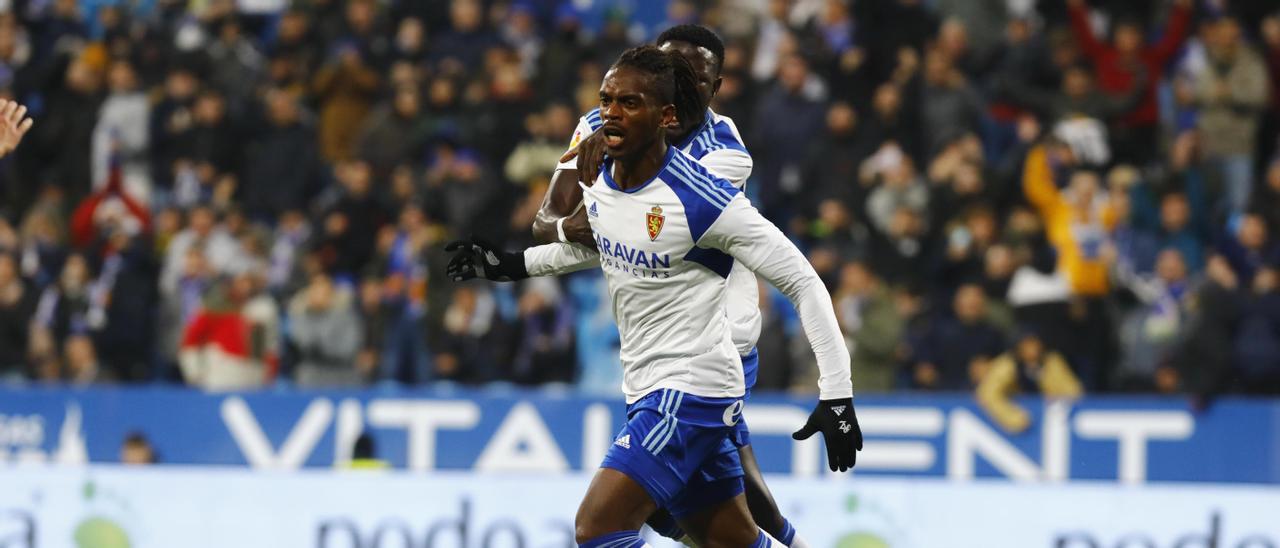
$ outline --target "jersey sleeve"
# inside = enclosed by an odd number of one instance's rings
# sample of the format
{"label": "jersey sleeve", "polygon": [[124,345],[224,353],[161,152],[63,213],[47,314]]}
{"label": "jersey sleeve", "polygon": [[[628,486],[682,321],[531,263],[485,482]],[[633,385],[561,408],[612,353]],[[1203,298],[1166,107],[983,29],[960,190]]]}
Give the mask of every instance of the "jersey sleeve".
{"label": "jersey sleeve", "polygon": [[729,180],[736,188],[743,189],[752,171],[753,161],[751,157],[746,151],[735,148],[721,148],[707,153],[697,161],[714,174]]}
{"label": "jersey sleeve", "polygon": [[[591,134],[602,125],[598,107],[580,118],[571,140],[565,152],[573,150],[584,139]],[[576,157],[565,162],[561,162],[556,165],[556,170],[561,170],[566,169],[577,170]]]}
{"label": "jersey sleeve", "polygon": [[727,205],[698,241],[698,245],[723,251],[764,278],[786,295],[796,308],[806,335],[815,353],[820,374],[819,381],[820,398],[825,400],[852,397],[852,388],[849,353],[839,327],[829,293],[808,260],[782,232],[755,209],[743,195],[737,194]]}
{"label": "jersey sleeve", "polygon": [[583,270],[599,266],[599,256],[597,252],[579,244],[567,243],[552,243],[528,248],[523,252],[526,270],[531,277],[548,276],[555,276]]}

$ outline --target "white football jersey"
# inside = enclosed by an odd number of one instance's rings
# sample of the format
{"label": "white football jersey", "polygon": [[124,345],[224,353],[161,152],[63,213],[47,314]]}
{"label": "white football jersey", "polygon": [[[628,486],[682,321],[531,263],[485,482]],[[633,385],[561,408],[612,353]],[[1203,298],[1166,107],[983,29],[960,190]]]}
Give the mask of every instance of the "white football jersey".
{"label": "white football jersey", "polygon": [[764,218],[730,181],[716,176],[684,152],[669,146],[663,167],[651,181],[626,191],[620,190],[611,176],[612,162],[608,160],[594,185],[584,189],[584,201],[599,253],[574,244],[550,244],[525,250],[526,268],[531,276],[557,275],[597,264],[604,272],[621,338],[620,358],[624,369],[623,390],[629,404],[655,389],[673,389],[704,397],[741,397],[744,393],[743,370],[726,311],[726,281],[736,261],[763,277],[787,295],[797,307],[806,334],[817,355],[822,399],[851,397],[849,357],[833,311],[830,296],[808,261],[777,227]]}
{"label": "white football jersey", "polygon": [[[708,109],[704,124],[676,146],[714,174],[728,180],[739,189],[744,189],[753,167],[753,162],[732,119]],[[754,348],[759,337],[762,321],[759,309],[758,283],[752,272],[739,264],[734,264],[727,283],[729,293],[725,301],[732,337],[739,354],[746,355]],[[600,128],[602,120],[598,107],[580,118],[569,148],[574,149],[580,140]],[[558,164],[557,169],[576,169],[576,158]]]}

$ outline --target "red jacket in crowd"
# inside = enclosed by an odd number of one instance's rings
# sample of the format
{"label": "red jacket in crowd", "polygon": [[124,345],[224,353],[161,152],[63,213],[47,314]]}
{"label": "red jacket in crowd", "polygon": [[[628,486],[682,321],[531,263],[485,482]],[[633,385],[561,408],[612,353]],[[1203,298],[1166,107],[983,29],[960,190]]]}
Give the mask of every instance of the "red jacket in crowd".
{"label": "red jacket in crowd", "polygon": [[[1169,60],[1178,50],[1187,34],[1191,15],[1191,8],[1183,3],[1175,3],[1161,40],[1138,51],[1138,58],[1146,74],[1146,89],[1141,102],[1136,109],[1120,119],[1119,124],[1126,127],[1155,125],[1158,120],[1157,102],[1155,89]],[[1129,92],[1140,75],[1134,68],[1111,44],[1098,40],[1091,30],[1088,19],[1088,7],[1082,4],[1072,4],[1070,11],[1071,26],[1082,51],[1095,66],[1098,87],[1106,92],[1119,95]]]}

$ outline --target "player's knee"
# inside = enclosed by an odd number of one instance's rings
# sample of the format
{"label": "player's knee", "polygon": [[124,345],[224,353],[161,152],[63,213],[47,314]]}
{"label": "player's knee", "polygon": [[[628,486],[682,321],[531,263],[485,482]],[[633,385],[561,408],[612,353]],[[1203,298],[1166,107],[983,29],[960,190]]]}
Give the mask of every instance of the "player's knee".
{"label": "player's knee", "polygon": [[578,546],[586,546],[596,539],[612,532],[597,520],[591,519],[585,516],[579,515],[575,520],[575,540]]}

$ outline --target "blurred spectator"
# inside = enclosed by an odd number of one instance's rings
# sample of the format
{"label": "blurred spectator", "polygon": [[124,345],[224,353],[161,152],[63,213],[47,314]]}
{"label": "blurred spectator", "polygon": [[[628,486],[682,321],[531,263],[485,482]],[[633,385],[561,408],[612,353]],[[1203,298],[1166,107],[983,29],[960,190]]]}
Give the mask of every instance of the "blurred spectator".
{"label": "blurred spectator", "polygon": [[1065,189],[1058,189],[1053,166],[1064,163],[1063,159],[1076,156],[1069,146],[1047,143],[1032,150],[1026,161],[1023,186],[1028,201],[1036,207],[1043,219],[1048,236],[1058,253],[1057,270],[1064,274],[1074,293],[1086,296],[1102,296],[1108,291],[1107,265],[1109,258],[1105,251],[1111,247],[1108,235],[1115,221],[1115,216],[1097,174],[1083,169],[1072,174]]}
{"label": "blurred spectator", "polygon": [[245,35],[245,30],[236,16],[230,15],[215,23],[216,38],[204,49],[209,61],[209,83],[228,96],[236,99],[249,96],[265,65],[265,59],[251,38]]}
{"label": "blurred spectator", "polygon": [[437,145],[434,161],[428,168],[426,177],[427,187],[427,202],[433,217],[442,220],[452,234],[472,234],[493,235],[492,228],[487,225],[484,214],[494,203],[498,196],[499,187],[492,174],[473,150],[459,149],[447,143]]}
{"label": "blurred spectator", "polygon": [[[378,262],[385,275],[383,296],[390,313],[389,336],[383,348],[379,378],[412,383],[426,382],[432,378],[432,359],[427,339],[422,334],[427,313],[427,267],[425,259],[425,248],[431,241],[431,227],[421,208],[410,202],[401,211],[398,225],[381,229],[377,235]],[[431,345],[443,344],[442,330],[432,329]],[[447,289],[445,284],[435,284]]]}
{"label": "blurred spectator", "polygon": [[386,461],[378,458],[374,439],[368,432],[364,432],[357,437],[354,443],[349,468],[355,470],[379,470],[389,468],[390,464]]}
{"label": "blurred spectator", "polygon": [[1083,395],[1083,389],[1065,359],[1059,354],[1045,348],[1043,343],[1034,332],[1024,332],[1016,339],[1013,349],[998,356],[991,361],[990,367],[977,386],[977,398],[980,405],[1001,428],[1014,433],[1022,432],[1030,426],[1030,418],[1026,410],[1013,402],[1011,396],[1020,393],[1035,393],[1050,398],[1077,398]]}
{"label": "blurred spectator", "polygon": [[549,382],[569,382],[573,380],[575,371],[573,326],[573,315],[556,281],[545,278],[534,278],[523,284],[518,303],[516,333],[517,346],[509,375],[510,380],[525,384],[539,384]]}
{"label": "blurred spectator", "polygon": [[390,102],[373,111],[365,121],[356,141],[358,157],[368,162],[373,169],[373,176],[380,181],[386,179],[394,167],[404,161],[423,154],[429,135],[429,125],[422,112],[420,90],[414,85],[402,85],[393,90]]}
{"label": "blurred spectator", "polygon": [[163,95],[151,108],[149,120],[149,131],[152,178],[164,196],[156,201],[168,204],[168,196],[178,175],[180,159],[190,159],[183,146],[195,120],[193,109],[200,82],[191,68],[180,66],[169,69],[163,84]]}
{"label": "blurred spectator", "polygon": [[92,182],[90,151],[101,102],[102,71],[85,56],[68,60],[59,73],[58,81],[45,97],[45,111],[27,139],[28,160],[36,167],[36,180],[57,185],[73,200],[78,200],[88,193]]}
{"label": "blurred spectator", "polygon": [[1225,259],[1242,286],[1250,286],[1255,275],[1258,271],[1268,265],[1280,264],[1280,240],[1271,237],[1271,229],[1261,214],[1252,212],[1244,215],[1233,232],[1229,232],[1223,236],[1218,250]]}
{"label": "blurred spectator", "polygon": [[301,386],[356,386],[362,383],[362,377],[356,365],[356,359],[361,347],[362,329],[350,291],[335,286],[331,277],[321,274],[313,277],[309,285],[300,291],[289,303],[289,339],[296,349],[298,357],[295,373],[296,382]]}
{"label": "blurred spectator", "polygon": [[919,103],[920,123],[930,131],[924,143],[925,150],[931,151],[938,150],[947,136],[962,133],[978,131],[984,108],[981,98],[962,72],[956,67],[952,58],[938,48],[932,48],[925,54],[923,68],[909,86]]}
{"label": "blurred spectator", "polygon": [[437,65],[443,68],[450,67],[474,67],[480,64],[480,56],[490,47],[496,45],[498,38],[486,27],[484,19],[484,5],[478,0],[449,0],[449,18],[451,30],[438,37],[433,46],[433,57]]}
{"label": "blurred spectator", "polygon": [[100,254],[100,272],[92,290],[95,300],[102,303],[105,325],[96,333],[95,340],[98,355],[106,369],[105,373],[115,379],[133,382],[151,379],[151,365],[154,359],[153,336],[157,319],[158,289],[155,283],[159,269],[148,248],[145,236],[132,235],[123,230],[113,229],[97,249]]}
{"label": "blurred spectator", "polygon": [[199,206],[194,208],[188,213],[186,227],[172,237],[167,248],[161,281],[161,288],[173,288],[188,266],[188,252],[193,249],[201,250],[212,272],[225,272],[240,252],[239,244],[219,221],[215,212],[207,207]]}
{"label": "blurred spectator", "polygon": [[19,381],[24,378],[26,371],[30,319],[36,307],[36,298],[19,275],[18,266],[12,255],[8,252],[0,250],[0,381],[7,382]]}
{"label": "blurred spectator", "polygon": [[571,110],[565,104],[551,104],[543,113],[530,114],[525,120],[525,126],[530,138],[520,143],[506,160],[504,167],[504,174],[507,180],[514,184],[527,185],[536,180],[549,180],[549,174],[545,166],[556,165],[573,135],[575,121]]}
{"label": "blurred spectator", "polygon": [[1239,25],[1234,19],[1227,17],[1216,22],[1211,29],[1207,46],[1209,68],[1201,73],[1195,81],[1195,98],[1199,108],[1199,129],[1204,136],[1203,145],[1206,160],[1210,161],[1220,175],[1228,210],[1237,214],[1245,209],[1253,187],[1254,167],[1253,155],[1259,117],[1266,105],[1268,84],[1265,65],[1253,48],[1243,42]]}
{"label": "blurred spectator", "polygon": [[873,144],[869,142],[857,112],[848,102],[836,101],[827,110],[825,131],[814,146],[806,154],[803,169],[805,183],[812,189],[806,198],[814,203],[827,199],[837,199],[853,207],[855,211],[862,211],[867,192],[864,186],[855,183],[863,160],[874,152]]}
{"label": "blurred spectator", "polygon": [[1185,339],[1180,342],[1172,360],[1174,367],[1155,377],[1157,387],[1165,391],[1177,390],[1190,393],[1202,399],[1222,394],[1230,387],[1235,323],[1242,307],[1239,296],[1240,280],[1221,256],[1212,256],[1207,262],[1204,282],[1196,289],[1194,301],[1196,308]]}
{"label": "blurred spectator", "polygon": [[127,465],[151,465],[158,463],[158,459],[155,449],[147,437],[141,432],[134,431],[127,434],[121,446],[120,453],[120,462]]}
{"label": "blurred spectator", "polygon": [[1236,382],[1240,390],[1247,393],[1271,395],[1280,394],[1280,265],[1274,264],[1257,272],[1248,288],[1241,288],[1245,295],[1241,302],[1240,316],[1237,321],[1232,352],[1233,372],[1240,376]]}
{"label": "blurred spectator", "polygon": [[179,362],[184,380],[187,384],[207,390],[243,390],[262,386],[274,375],[277,356],[274,346],[279,337],[274,322],[274,304],[260,299],[251,276],[239,275],[230,280],[223,280],[213,285],[206,293],[201,307],[186,327],[182,338]]}
{"label": "blurred spectator", "polygon": [[335,204],[330,207],[325,220],[325,236],[333,239],[334,257],[326,257],[326,263],[333,272],[349,276],[357,273],[361,266],[367,264],[373,253],[377,231],[391,220],[391,213],[374,193],[373,173],[369,164],[360,160],[339,162],[335,167],[335,174],[340,186],[336,190],[341,193]]}
{"label": "blurred spectator", "polygon": [[229,117],[226,96],[216,91],[207,89],[197,95],[191,112],[192,124],[184,135],[181,157],[194,164],[199,172],[210,172],[215,175],[221,175],[238,172],[240,151],[237,146],[237,131]]}
{"label": "blurred spectator", "polygon": [[[271,90],[265,94],[263,104],[266,111],[267,124],[247,146],[243,178],[245,206],[252,217],[273,218],[281,212],[291,209],[303,209],[308,203],[308,197],[314,194],[318,181],[319,158],[315,131],[304,119],[297,99],[280,90]],[[345,127],[349,136],[355,127]],[[346,144],[334,145],[329,145],[341,148]],[[345,157],[345,150],[338,157]]]}
{"label": "blurred spectator", "polygon": [[1117,155],[1127,161],[1145,161],[1153,157],[1157,126],[1156,84],[1168,62],[1178,50],[1186,36],[1191,14],[1191,0],[1175,0],[1159,42],[1145,45],[1145,33],[1142,20],[1122,16],[1115,19],[1110,30],[1111,43],[1104,43],[1095,36],[1090,26],[1087,3],[1083,0],[1068,0],[1071,27],[1082,51],[1094,63],[1100,89],[1118,96],[1126,96],[1134,89],[1143,88],[1143,97],[1135,109],[1116,124]]}
{"label": "blurred spectator", "polygon": [[802,163],[805,152],[820,134],[826,109],[823,104],[825,92],[815,86],[807,63],[803,58],[794,55],[786,58],[779,66],[776,84],[760,99],[753,124],[756,134],[749,137],[748,145],[753,154],[755,176],[760,182],[760,209],[775,222],[785,223],[792,212],[786,205],[789,200],[803,190]]}
{"label": "blurred spectator", "polygon": [[92,187],[97,188],[107,185],[113,162],[119,162],[123,171],[123,190],[145,204],[150,202],[151,186],[149,163],[149,152],[150,140],[148,121],[150,114],[150,105],[145,93],[140,88],[135,69],[128,61],[118,60],[111,64],[107,74],[108,94],[102,105],[93,136],[93,152]]}
{"label": "blurred spectator", "polygon": [[986,318],[986,298],[979,285],[967,284],[959,287],[955,293],[952,314],[938,317],[933,320],[920,345],[915,348],[916,356],[912,371],[913,383],[917,388],[940,390],[968,390],[977,385],[989,368],[991,360],[1004,350],[1004,336]]}
{"label": "blurred spectator", "polygon": [[362,328],[361,338],[362,346],[355,360],[355,365],[362,379],[369,380],[375,379],[381,362],[383,348],[388,343],[393,311],[384,298],[382,281],[379,277],[370,275],[362,279],[359,284],[357,310]]}
{"label": "blurred spectator", "polygon": [[1253,208],[1265,215],[1267,225],[1280,228],[1280,154],[1273,159],[1266,170],[1265,176],[1252,201]]}
{"label": "blurred spectator", "polygon": [[38,360],[53,359],[59,356],[66,341],[74,335],[85,335],[102,327],[105,317],[101,301],[94,299],[91,291],[93,280],[88,261],[84,255],[72,254],[66,258],[57,282],[47,287],[41,295],[32,319],[33,340],[31,350]]}
{"label": "blurred spectator", "polygon": [[854,385],[858,387],[859,393],[878,392],[888,392],[894,389],[898,375],[896,355],[897,346],[902,337],[903,324],[889,292],[863,262],[849,262],[842,268],[840,285],[833,296],[838,320],[851,351],[852,359],[851,369]]}
{"label": "blurred spectator", "polygon": [[435,370],[435,378],[472,383],[494,380],[495,341],[497,314],[495,299],[487,287],[475,285],[463,285],[454,290],[452,299],[444,315],[444,329],[449,336],[435,357]]}
{"label": "blurred spectator", "polygon": [[86,385],[102,382],[113,377],[105,373],[99,363],[93,342],[89,336],[82,334],[71,335],[66,339],[62,353],[64,357],[64,370],[60,378],[73,385]]}
{"label": "blurred spectator", "polygon": [[1166,384],[1162,386],[1157,382],[1166,382],[1171,373],[1163,370],[1169,368],[1178,340],[1185,336],[1192,309],[1192,289],[1188,274],[1188,267],[1182,254],[1177,248],[1165,248],[1156,259],[1154,275],[1143,277],[1135,276],[1127,280],[1127,287],[1138,300],[1138,306],[1127,314],[1120,325],[1120,339],[1122,354],[1119,369],[1118,388],[1142,391],[1160,390],[1167,393],[1176,387]]}
{"label": "blurred spectator", "polygon": [[866,213],[872,227],[882,233],[888,233],[895,214],[901,209],[906,209],[922,219],[928,211],[929,199],[929,191],[923,179],[917,172],[912,160],[894,143],[886,143],[872,156],[865,161],[860,169],[860,177],[864,185],[873,187],[867,199]]}
{"label": "blurred spectator", "polygon": [[83,249],[103,240],[109,233],[118,232],[132,236],[149,231],[150,225],[150,214],[143,203],[138,200],[125,186],[123,169],[118,160],[113,159],[104,186],[87,197],[77,206],[70,221],[71,240],[74,245]]}
{"label": "blurred spectator", "polygon": [[869,241],[869,262],[876,265],[884,278],[906,283],[915,283],[923,281],[926,276],[925,267],[929,258],[926,222],[917,211],[909,207],[900,207],[893,211],[885,231],[873,230]]}

